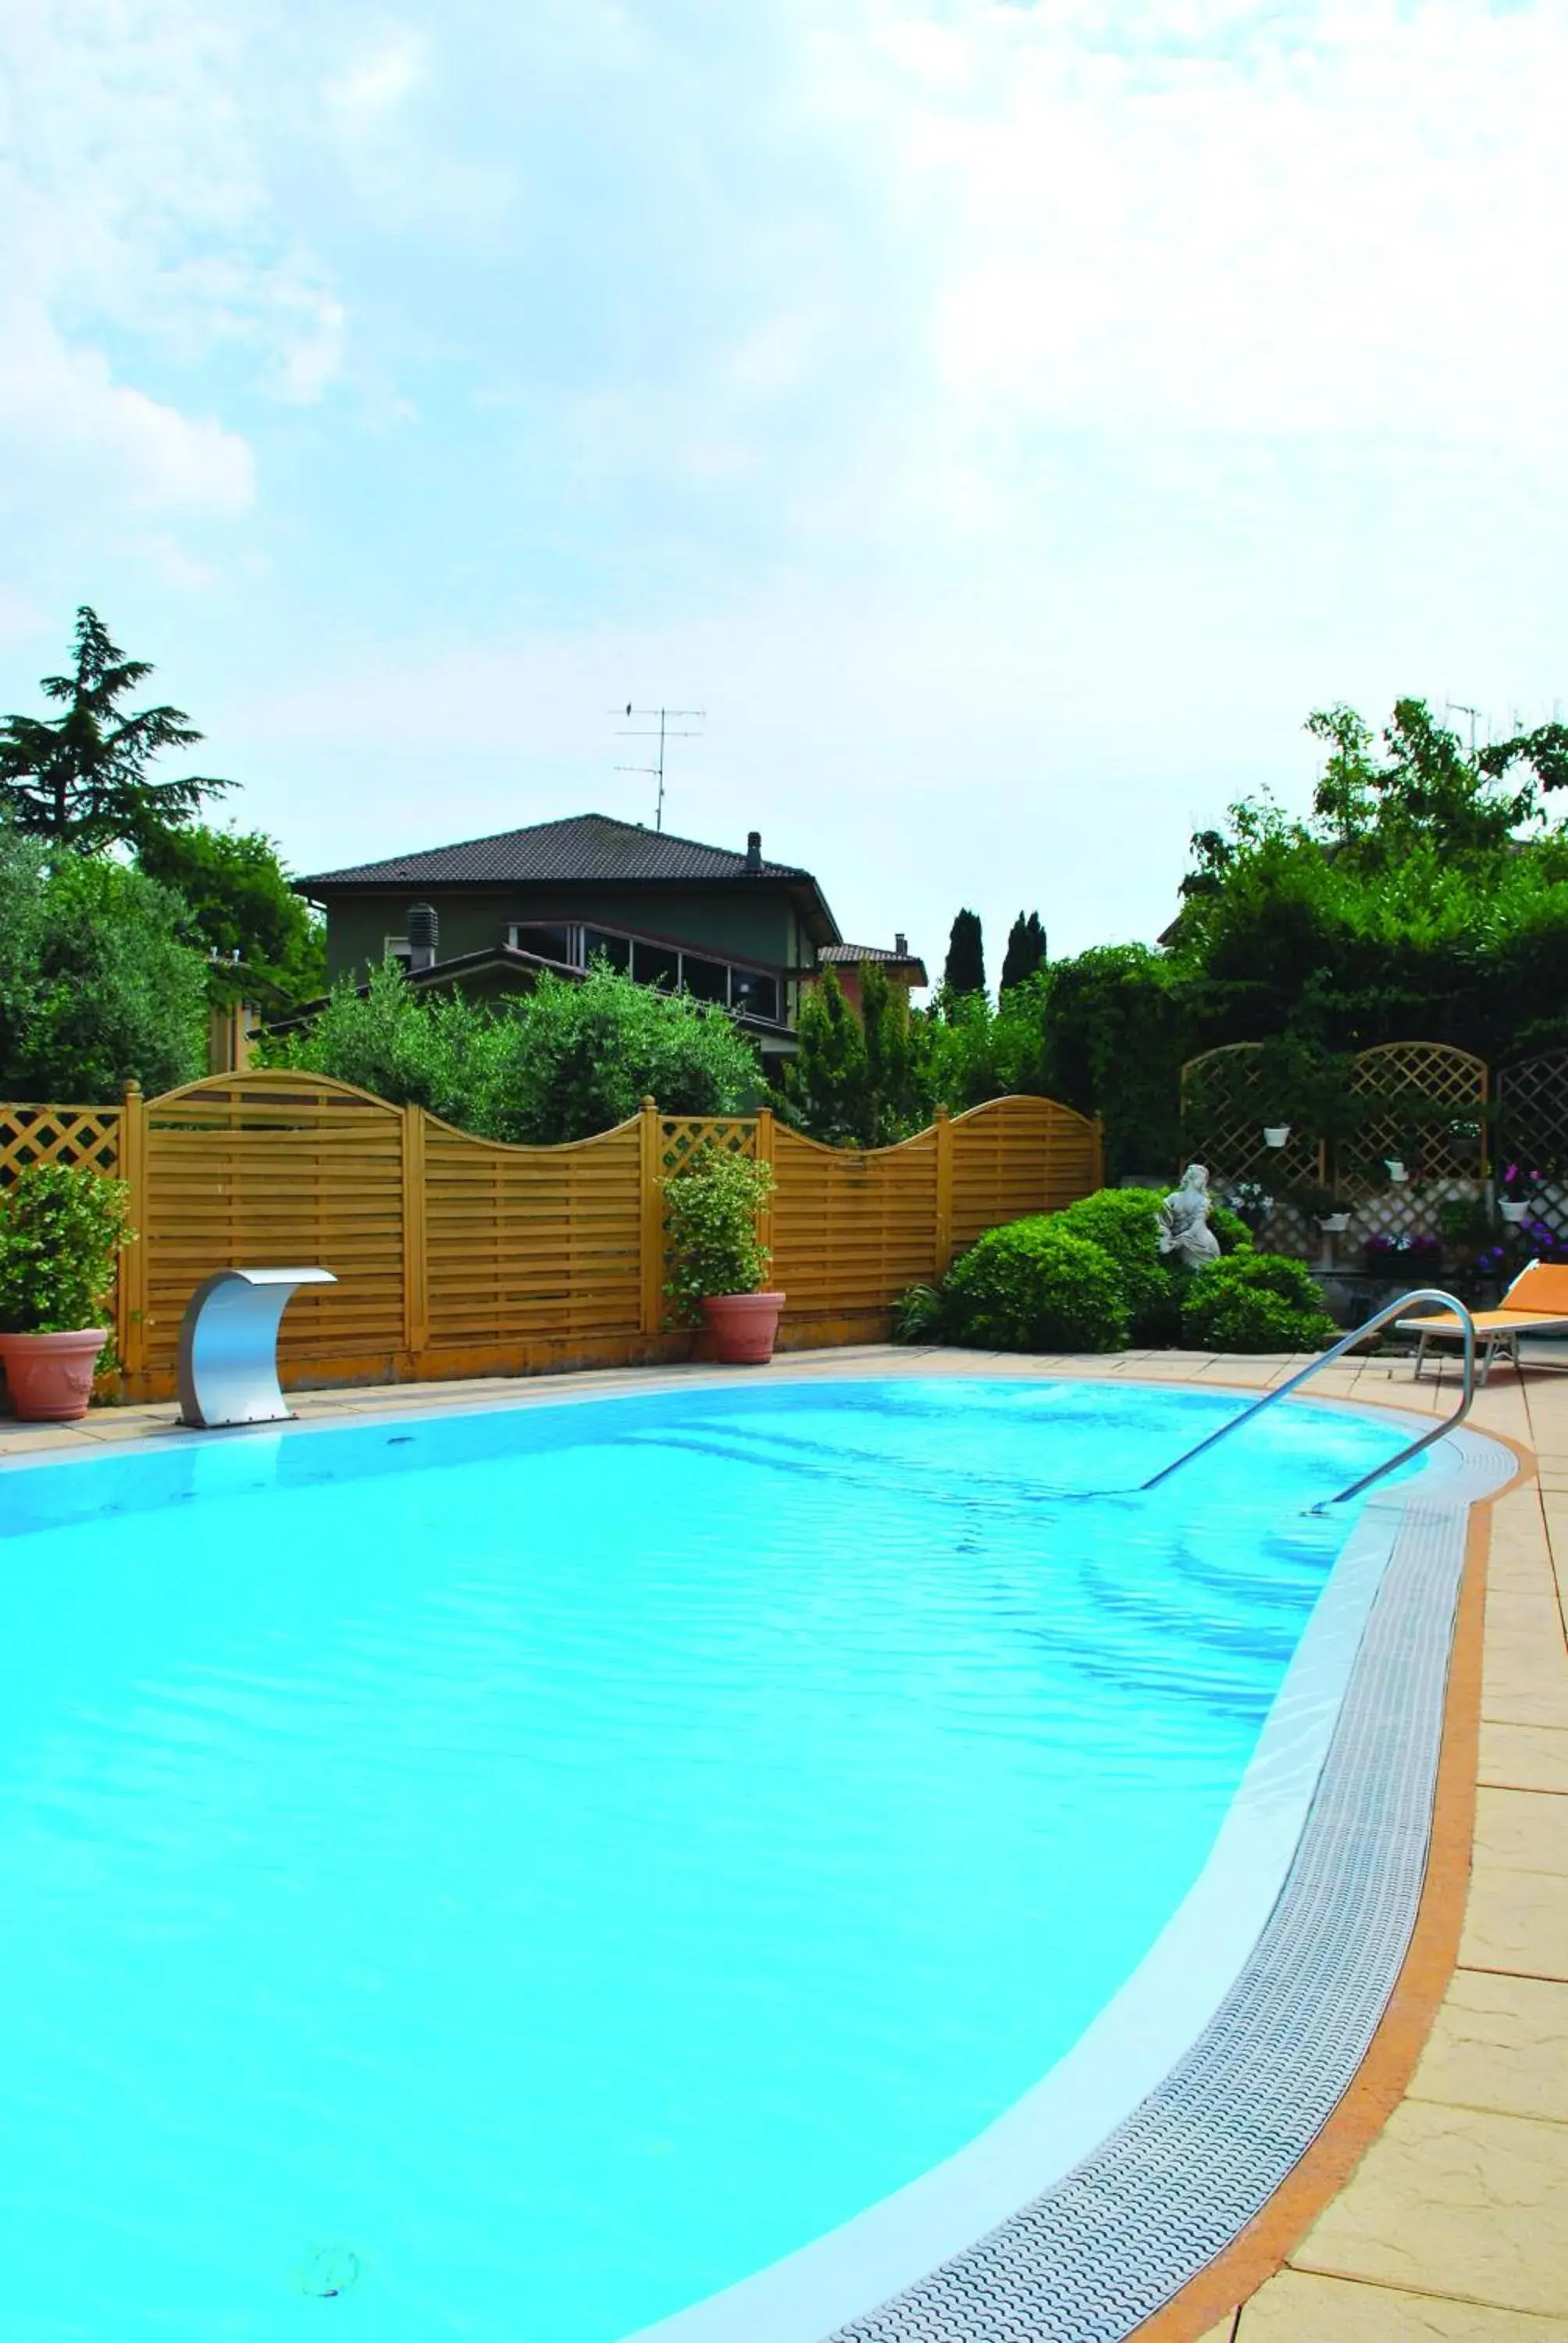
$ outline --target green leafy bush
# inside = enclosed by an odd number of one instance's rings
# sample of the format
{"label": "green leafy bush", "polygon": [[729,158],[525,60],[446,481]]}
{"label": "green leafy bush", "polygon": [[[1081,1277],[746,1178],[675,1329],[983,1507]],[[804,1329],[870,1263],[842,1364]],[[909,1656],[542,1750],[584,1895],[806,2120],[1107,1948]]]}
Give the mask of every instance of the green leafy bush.
{"label": "green leafy bush", "polygon": [[757,1051],[725,1011],[707,1010],[686,995],[665,995],[600,965],[578,981],[545,974],[532,993],[491,1006],[452,993],[441,998],[422,997],[394,965],[374,970],[365,989],[340,982],[311,1026],[267,1051],[270,1061],[333,1076],[397,1103],[416,1103],[477,1135],[516,1143],[551,1144],[589,1137],[628,1120],[648,1094],[669,1114],[719,1116],[754,1107],[762,1091]]}
{"label": "green leafy bush", "polygon": [[1229,1256],[1241,1252],[1251,1252],[1253,1248],[1252,1232],[1244,1219],[1238,1213],[1216,1201],[1211,1203],[1208,1223],[1221,1247],[1222,1255]]}
{"label": "green leafy bush", "polygon": [[1179,1329],[1183,1272],[1157,1248],[1162,1197],[1151,1190],[1105,1188],[1054,1215],[1055,1226],[1097,1243],[1111,1258],[1117,1268],[1132,1340],[1138,1343],[1159,1344],[1174,1342]]}
{"label": "green leafy bush", "polygon": [[980,1347],[1034,1352],[1108,1351],[1124,1347],[1129,1338],[1129,1315],[1117,1264],[1101,1245],[1063,1227],[1058,1215],[1031,1217],[989,1232],[954,1265],[946,1281],[943,1302],[948,1340]]}
{"label": "green leafy bush", "polygon": [[132,1238],[126,1225],[127,1190],[125,1183],[82,1166],[34,1164],[25,1168],[0,1195],[0,1330],[8,1332],[60,1332],[83,1331],[106,1321],[111,1304],[117,1253]]}
{"label": "green leafy bush", "polygon": [[703,1298],[758,1292],[762,1288],[771,1257],[757,1232],[757,1216],[773,1187],[772,1168],[709,1143],[698,1150],[679,1172],[663,1182],[673,1271],[665,1289],[684,1321],[698,1321]]}
{"label": "green leafy bush", "polygon": [[1322,1308],[1319,1288],[1304,1264],[1288,1256],[1240,1252],[1197,1272],[1181,1304],[1183,1337],[1191,1347],[1234,1353],[1320,1351],[1338,1338],[1339,1330]]}

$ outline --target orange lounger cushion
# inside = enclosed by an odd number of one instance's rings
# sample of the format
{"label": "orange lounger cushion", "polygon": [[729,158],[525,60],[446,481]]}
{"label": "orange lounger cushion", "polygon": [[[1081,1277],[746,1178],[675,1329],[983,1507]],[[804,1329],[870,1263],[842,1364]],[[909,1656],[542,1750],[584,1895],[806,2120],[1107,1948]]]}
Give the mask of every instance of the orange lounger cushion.
{"label": "orange lounger cushion", "polygon": [[[1568,1328],[1568,1312],[1544,1312],[1504,1307],[1474,1314],[1473,1321],[1477,1334],[1516,1331],[1539,1332],[1548,1328]],[[1416,1316],[1396,1322],[1399,1331],[1462,1336],[1462,1322],[1451,1312],[1438,1312],[1429,1316]]]}

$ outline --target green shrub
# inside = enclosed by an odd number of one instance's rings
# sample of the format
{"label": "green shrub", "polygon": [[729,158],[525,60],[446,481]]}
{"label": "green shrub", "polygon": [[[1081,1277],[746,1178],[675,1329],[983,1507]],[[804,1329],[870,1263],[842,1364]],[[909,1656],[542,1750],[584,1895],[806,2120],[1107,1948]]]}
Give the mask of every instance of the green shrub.
{"label": "green shrub", "polygon": [[1251,1252],[1253,1248],[1252,1232],[1241,1216],[1216,1200],[1211,1204],[1208,1223],[1220,1245],[1223,1256],[1230,1256],[1240,1252]]}
{"label": "green shrub", "polygon": [[772,1167],[707,1143],[695,1151],[682,1170],[663,1182],[673,1271],[665,1290],[684,1320],[696,1322],[703,1298],[759,1292],[762,1287],[771,1257],[757,1233],[757,1216],[773,1186]]}
{"label": "green shrub", "polygon": [[0,1195],[0,1330],[10,1333],[80,1332],[105,1322],[111,1304],[117,1253],[132,1239],[126,1226],[127,1190],[125,1183],[82,1166],[34,1164],[25,1168]]}
{"label": "green shrub", "polygon": [[1304,1264],[1287,1256],[1238,1252],[1197,1272],[1188,1291],[1181,1310],[1182,1334],[1191,1347],[1234,1353],[1320,1351],[1338,1338],[1339,1330],[1322,1308],[1319,1288]]}
{"label": "green shrub", "polygon": [[1031,1352],[1111,1351],[1127,1345],[1130,1322],[1118,1265],[1100,1244],[1061,1227],[1060,1215],[1033,1217],[990,1231],[952,1267],[944,1290],[947,1340],[973,1346]]}
{"label": "green shrub", "polygon": [[266,1051],[268,1061],[331,1075],[397,1103],[417,1103],[476,1135],[514,1143],[549,1144],[586,1138],[624,1122],[650,1094],[668,1115],[715,1116],[749,1110],[761,1093],[756,1048],[722,1010],[709,1010],[684,994],[664,994],[600,965],[578,980],[544,974],[532,992],[492,1006],[453,992],[443,999],[422,996],[394,964],[373,970],[363,990],[343,980],[308,1027]]}
{"label": "green shrub", "polygon": [[1105,1188],[1054,1215],[1055,1226],[1098,1244],[1117,1267],[1133,1342],[1149,1345],[1173,1342],[1179,1332],[1183,1273],[1175,1262],[1159,1252],[1158,1237],[1162,1196],[1150,1190]]}

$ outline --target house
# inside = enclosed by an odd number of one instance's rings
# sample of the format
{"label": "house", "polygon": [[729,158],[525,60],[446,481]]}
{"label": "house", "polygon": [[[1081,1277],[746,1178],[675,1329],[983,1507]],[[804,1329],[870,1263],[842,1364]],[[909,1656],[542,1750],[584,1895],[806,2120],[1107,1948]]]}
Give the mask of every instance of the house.
{"label": "house", "polygon": [[905,934],[898,932],[891,950],[839,942],[824,946],[818,954],[818,974],[830,965],[849,1003],[859,1015],[861,1006],[860,970],[869,963],[879,966],[890,984],[901,985],[907,990],[927,987],[930,980],[922,960],[910,952]]}
{"label": "house", "polygon": [[[643,981],[727,1008],[759,1044],[765,1061],[792,1054],[801,987],[815,978],[825,957],[846,952],[835,918],[816,879],[803,868],[763,860],[759,832],[749,832],[744,851],[708,845],[589,812],[387,860],[300,878],[295,888],[326,911],[329,977],[364,977],[385,958],[397,958],[420,988],[458,985],[469,995],[492,998],[529,989],[542,971],[578,978],[599,958]],[[906,965],[901,938],[899,953],[869,955]],[[307,1004],[289,1022],[297,1022],[317,1004]]]}

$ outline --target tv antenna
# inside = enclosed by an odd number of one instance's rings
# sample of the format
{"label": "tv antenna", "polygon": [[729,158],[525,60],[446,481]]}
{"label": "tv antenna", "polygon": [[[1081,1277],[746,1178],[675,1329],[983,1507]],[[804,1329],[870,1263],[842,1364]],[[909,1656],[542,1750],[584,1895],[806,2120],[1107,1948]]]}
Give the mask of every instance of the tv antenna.
{"label": "tv antenna", "polygon": [[1445,704],[1449,713],[1458,713],[1468,717],[1470,732],[1470,756],[1473,764],[1476,755],[1476,726],[1481,711],[1476,708],[1449,700]]}
{"label": "tv antenna", "polygon": [[657,763],[645,767],[617,765],[617,771],[644,773],[657,780],[655,831],[661,831],[665,788],[665,757],[667,738],[689,738],[702,737],[693,730],[680,729],[672,719],[706,719],[705,710],[665,708],[638,709],[630,703],[614,712],[628,717],[658,718],[658,729],[623,728],[618,737],[658,739]]}

